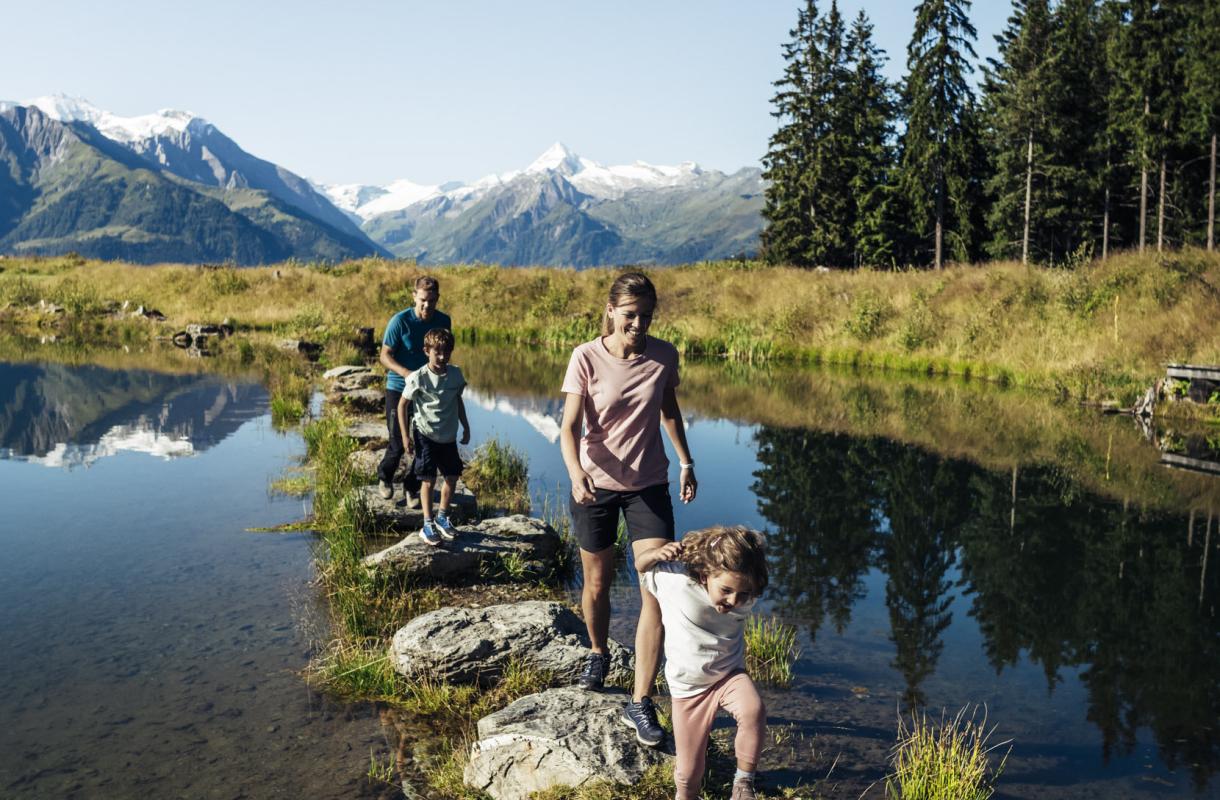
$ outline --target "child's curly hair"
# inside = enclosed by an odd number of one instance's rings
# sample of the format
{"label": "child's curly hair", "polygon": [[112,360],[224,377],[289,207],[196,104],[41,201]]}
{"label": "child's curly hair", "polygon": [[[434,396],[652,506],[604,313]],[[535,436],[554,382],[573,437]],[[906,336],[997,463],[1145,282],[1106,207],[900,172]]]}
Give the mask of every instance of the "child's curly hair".
{"label": "child's curly hair", "polygon": [[752,581],[755,594],[760,594],[768,584],[768,574],[765,549],[765,539],[762,533],[742,526],[713,526],[686,534],[681,540],[682,548],[680,559],[686,566],[689,576],[698,583],[705,585],[709,577],[719,572],[736,572],[746,575]]}

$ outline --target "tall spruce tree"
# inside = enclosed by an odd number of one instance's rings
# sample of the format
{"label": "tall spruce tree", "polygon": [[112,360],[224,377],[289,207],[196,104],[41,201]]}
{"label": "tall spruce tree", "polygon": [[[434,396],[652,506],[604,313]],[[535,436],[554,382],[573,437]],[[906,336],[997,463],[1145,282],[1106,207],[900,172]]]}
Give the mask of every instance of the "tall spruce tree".
{"label": "tall spruce tree", "polygon": [[784,76],[776,81],[772,115],[778,120],[778,129],[770,138],[768,151],[763,158],[764,170],[763,177],[768,181],[763,212],[766,224],[761,236],[763,254],[768,261],[805,266],[814,263],[811,220],[816,214],[810,191],[814,144],[825,113],[812,102],[812,86],[815,73],[822,68],[815,35],[818,14],[815,0],[807,0],[798,13],[797,25],[789,33],[791,39],[781,47],[785,64]]}
{"label": "tall spruce tree", "polygon": [[972,43],[978,34],[967,16],[971,0],[922,0],[916,8],[915,28],[908,50],[908,73],[902,93],[908,123],[901,142],[900,182],[916,235],[932,239],[932,262],[936,268],[942,268],[947,244],[952,258],[969,260],[974,242],[974,220],[978,211],[971,192],[977,178],[973,173],[974,96],[966,77],[973,69],[967,59],[976,57]]}
{"label": "tall spruce tree", "polygon": [[822,69],[812,82],[821,104],[828,113],[824,129],[816,139],[814,149],[814,168],[817,176],[812,189],[817,214],[813,221],[812,244],[816,262],[836,266],[852,265],[853,249],[852,244],[853,212],[852,201],[844,188],[850,184],[852,173],[852,156],[856,142],[849,90],[851,79],[844,22],[836,0],[832,0],[829,9],[816,26],[815,36],[822,59]]}
{"label": "tall spruce tree", "polygon": [[1217,135],[1220,130],[1220,4],[1214,0],[1190,0],[1187,4],[1186,46],[1183,67],[1185,83],[1183,138],[1186,142],[1206,143],[1208,166],[1206,225],[1206,246],[1209,251],[1215,250],[1215,203],[1217,160]]}
{"label": "tall spruce tree", "polygon": [[872,39],[872,26],[865,12],[861,9],[853,23],[847,39],[847,55],[850,71],[843,104],[849,123],[850,139],[848,192],[852,206],[850,210],[853,262],[856,266],[893,264],[896,255],[894,241],[894,194],[893,177],[895,156],[893,142],[896,107],[892,88],[881,73],[885,58],[884,52],[875,46]]}
{"label": "tall spruce tree", "polygon": [[[984,93],[993,168],[987,187],[994,200],[988,220],[993,236],[988,250],[997,258],[1010,257],[1018,245],[1022,263],[1029,263],[1031,225],[1038,225],[1041,240],[1045,238],[1046,229],[1042,192],[1052,151],[1048,152],[1051,125],[1048,112],[1053,100],[1048,96],[1051,86],[1051,16],[1049,0],[1013,0],[1013,11],[1003,32],[997,36],[999,59],[989,59],[990,67],[985,70]],[[1035,173],[1039,181],[1038,211],[1034,209]]]}

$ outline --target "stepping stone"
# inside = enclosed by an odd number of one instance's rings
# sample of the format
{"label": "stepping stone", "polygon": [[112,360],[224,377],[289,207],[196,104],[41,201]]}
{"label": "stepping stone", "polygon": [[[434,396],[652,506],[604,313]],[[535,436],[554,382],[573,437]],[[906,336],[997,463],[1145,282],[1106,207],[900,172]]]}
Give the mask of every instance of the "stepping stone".
{"label": "stepping stone", "polygon": [[[396,530],[408,533],[399,543],[363,559],[364,566],[375,571],[384,571],[432,580],[465,583],[485,579],[532,581],[547,577],[559,566],[562,543],[558,533],[540,520],[519,515],[489,519],[474,525],[457,525],[457,539],[437,546],[428,545],[417,535],[422,523],[422,511],[408,509],[404,506],[397,507]],[[387,504],[400,501],[381,501]]]}
{"label": "stepping stone", "polygon": [[[360,504],[362,511],[360,516],[364,520],[363,531],[387,531],[399,533],[415,533],[423,526],[423,510],[409,508],[406,503],[406,496],[402,485],[396,482],[394,496],[389,499],[381,497],[377,483],[355,488],[344,502]],[[451,499],[451,515],[455,521],[477,518],[477,500],[459,478],[455,493]],[[439,487],[433,487],[433,503],[439,506]]]}
{"label": "stepping stone", "polygon": [[328,401],[346,410],[371,413],[384,412],[385,406],[385,392],[381,389],[366,388],[333,394],[328,396]]}
{"label": "stepping stone", "polygon": [[346,376],[365,373],[372,374],[372,370],[368,366],[342,365],[330,369],[323,373],[322,377],[327,380],[332,380]]}
{"label": "stepping stone", "polygon": [[[408,679],[423,678],[454,683],[494,683],[511,661],[550,673],[560,682],[575,682],[589,652],[589,641],[584,622],[562,603],[547,601],[524,601],[481,608],[447,607],[415,617],[397,632],[392,641],[390,653],[394,669]],[[630,651],[612,640],[608,646],[611,661],[610,682],[629,680],[632,676]]]}
{"label": "stepping stone", "polygon": [[346,393],[369,388],[375,388],[383,392],[382,408],[384,405],[384,377],[368,372],[352,374],[340,377],[331,382],[328,398],[331,402],[337,402]]}
{"label": "stepping stone", "polygon": [[386,448],[388,441],[388,433],[385,419],[364,419],[353,422],[343,431],[344,435],[354,438],[362,448],[369,449]]}
{"label": "stepping stone", "polygon": [[585,783],[605,780],[630,786],[639,782],[647,769],[672,760],[672,744],[668,739],[661,750],[642,746],[636,740],[633,731],[619,720],[623,704],[630,699],[625,691],[595,693],[572,687],[553,689],[523,697],[501,710],[481,719],[477,725],[479,739],[474,744],[463,776],[466,784],[491,796],[495,800],[526,800],[531,793],[559,786],[580,786]]}

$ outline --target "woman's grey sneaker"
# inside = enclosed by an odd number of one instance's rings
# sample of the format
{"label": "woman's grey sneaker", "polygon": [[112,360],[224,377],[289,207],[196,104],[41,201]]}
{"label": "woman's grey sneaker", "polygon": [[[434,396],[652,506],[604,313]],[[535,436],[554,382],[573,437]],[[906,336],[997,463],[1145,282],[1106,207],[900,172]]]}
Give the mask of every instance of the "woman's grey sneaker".
{"label": "woman's grey sneaker", "polygon": [[637,740],[642,744],[652,747],[659,745],[664,740],[665,732],[658,722],[654,705],[651,697],[644,697],[641,701],[627,703],[623,712],[623,720],[626,724],[635,729]]}
{"label": "woman's grey sneaker", "polygon": [[734,781],[730,800],[756,800],[756,796],[754,788],[753,781],[743,779],[739,779]]}
{"label": "woman's grey sneaker", "polygon": [[577,678],[577,684],[580,688],[588,690],[598,690],[602,689],[609,670],[609,658],[604,654],[590,652],[586,658],[584,668]]}
{"label": "woman's grey sneaker", "polygon": [[394,490],[393,485],[382,480],[379,480],[378,485],[378,489],[380,496],[384,499],[392,499]]}

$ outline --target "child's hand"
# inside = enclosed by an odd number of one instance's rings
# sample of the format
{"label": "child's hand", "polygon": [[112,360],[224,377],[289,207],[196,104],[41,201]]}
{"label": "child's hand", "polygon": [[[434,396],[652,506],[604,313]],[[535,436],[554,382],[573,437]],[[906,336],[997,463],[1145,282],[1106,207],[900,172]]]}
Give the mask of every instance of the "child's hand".
{"label": "child's hand", "polygon": [[678,560],[682,553],[683,547],[681,542],[671,542],[656,549],[657,561],[673,561]]}
{"label": "child's hand", "polygon": [[460,440],[460,444],[465,445],[469,443],[471,438],[470,429],[467,427],[463,428],[462,435]]}

